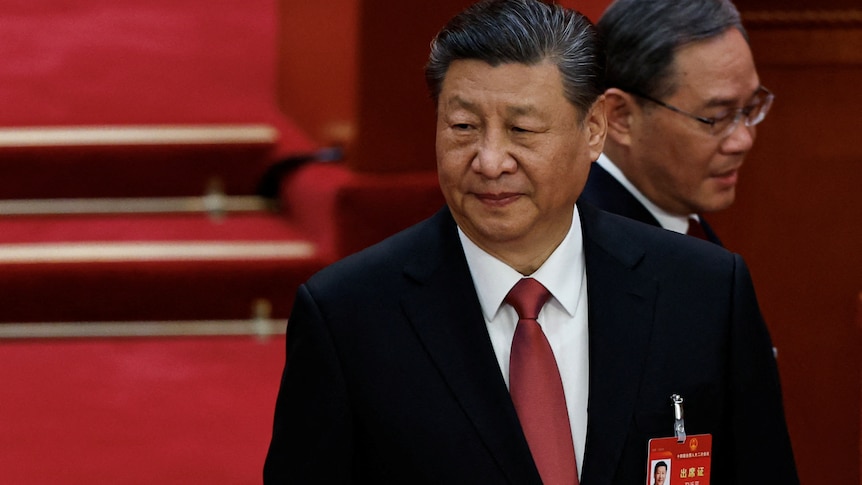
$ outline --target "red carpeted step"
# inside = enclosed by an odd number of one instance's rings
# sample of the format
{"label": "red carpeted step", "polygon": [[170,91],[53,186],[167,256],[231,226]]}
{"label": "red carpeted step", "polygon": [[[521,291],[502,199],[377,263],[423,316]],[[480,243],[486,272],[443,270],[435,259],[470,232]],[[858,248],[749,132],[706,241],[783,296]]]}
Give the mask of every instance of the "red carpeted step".
{"label": "red carpeted step", "polygon": [[220,218],[213,218],[204,213],[180,214],[128,214],[106,215],[30,216],[0,217],[0,244],[29,243],[65,243],[78,242],[163,241],[167,242],[200,241],[301,241],[307,240],[304,230],[298,227],[288,219],[277,213],[253,212],[249,213],[228,214]]}
{"label": "red carpeted step", "polygon": [[251,337],[0,341],[0,380],[3,384],[0,426],[0,482],[6,485],[173,484],[260,484],[263,461],[270,438],[274,405],[284,358],[284,337],[274,337],[264,342]]}
{"label": "red carpeted step", "polygon": [[311,145],[297,130],[280,132],[273,126],[266,124],[234,124],[230,125],[203,125],[93,126],[0,128],[0,170],[4,175],[0,180],[0,199],[199,196],[215,188],[229,195],[253,195],[261,178],[269,167],[280,157],[279,148],[295,153],[311,152]]}
{"label": "red carpeted step", "polygon": [[277,213],[231,214],[215,221],[204,214],[115,216],[19,217],[0,218],[0,308],[0,322],[242,319],[251,318],[257,301],[263,299],[272,304],[272,318],[286,318],[297,286],[325,264],[315,245],[303,237],[303,233]]}

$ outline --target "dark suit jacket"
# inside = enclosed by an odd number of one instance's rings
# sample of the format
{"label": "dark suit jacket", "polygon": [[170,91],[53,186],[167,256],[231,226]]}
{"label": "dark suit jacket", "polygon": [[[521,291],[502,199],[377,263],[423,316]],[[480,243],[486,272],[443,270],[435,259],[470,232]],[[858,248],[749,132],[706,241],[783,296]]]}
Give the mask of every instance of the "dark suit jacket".
{"label": "dark suit jacket", "polygon": [[[274,431],[264,471],[265,483],[537,484],[541,482],[498,365],[452,216],[445,207],[439,214],[371,248],[324,269],[299,288],[287,332],[287,360],[276,405]],[[713,433],[713,484],[797,484],[770,339],[758,308],[748,271],[741,258],[715,245],[644,225],[579,204],[584,237],[588,291],[590,366],[587,439],[581,484],[646,484],[648,438],[673,436],[671,394],[678,393],[684,397],[688,434]]]}
{"label": "dark suit jacket", "polygon": [[[597,163],[592,163],[587,183],[581,195],[581,199],[603,210],[661,228],[659,223],[644,205],[639,201],[621,184],[609,173]],[[700,220],[708,239],[715,244],[722,245],[721,241],[701,214]]]}

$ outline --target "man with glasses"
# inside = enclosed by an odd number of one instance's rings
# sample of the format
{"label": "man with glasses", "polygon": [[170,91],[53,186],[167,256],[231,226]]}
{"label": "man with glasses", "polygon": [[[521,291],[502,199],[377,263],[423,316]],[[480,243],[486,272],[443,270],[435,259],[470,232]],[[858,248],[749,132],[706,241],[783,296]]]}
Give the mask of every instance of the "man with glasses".
{"label": "man with glasses", "polygon": [[740,169],[754,142],[757,124],[764,119],[773,101],[773,94],[761,85],[738,11],[729,0],[617,0],[608,7],[597,26],[605,38],[607,53],[606,97],[609,129],[603,154],[593,166],[582,199],[605,210],[680,233],[686,233],[721,244],[720,240],[702,218],[702,214],[725,209],[733,203]]}

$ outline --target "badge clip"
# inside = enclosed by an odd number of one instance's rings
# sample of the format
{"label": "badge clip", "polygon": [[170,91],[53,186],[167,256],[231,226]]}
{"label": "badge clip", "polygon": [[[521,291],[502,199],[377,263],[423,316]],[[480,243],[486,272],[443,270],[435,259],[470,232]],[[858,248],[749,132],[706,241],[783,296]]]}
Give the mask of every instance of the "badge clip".
{"label": "badge clip", "polygon": [[673,403],[674,413],[674,434],[679,444],[680,443],[684,443],[686,439],[686,434],[685,430],[683,406],[683,398],[678,394],[674,394],[670,397]]}

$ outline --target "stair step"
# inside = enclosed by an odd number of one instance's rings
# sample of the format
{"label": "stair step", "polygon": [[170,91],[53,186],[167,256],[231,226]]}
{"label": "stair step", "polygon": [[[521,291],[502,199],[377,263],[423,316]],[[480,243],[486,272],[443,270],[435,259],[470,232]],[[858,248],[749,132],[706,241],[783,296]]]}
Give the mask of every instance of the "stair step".
{"label": "stair step", "polygon": [[282,142],[276,128],[263,124],[240,125],[181,125],[0,128],[0,170],[4,175],[0,180],[0,194],[8,200],[35,199],[153,197],[173,197],[196,196],[216,190],[229,195],[256,195],[257,184],[277,157],[276,151]]}
{"label": "stair step", "polygon": [[291,242],[308,240],[306,231],[281,214],[263,211],[228,213],[215,218],[208,213],[74,214],[62,215],[41,215],[0,217],[0,244],[109,243],[149,242],[154,243],[181,242]]}
{"label": "stair step", "polygon": [[269,212],[240,212],[214,218],[205,213],[62,215],[18,216],[0,217],[0,308],[0,322],[35,322],[157,320],[233,320],[250,318],[261,299],[270,303],[273,318],[287,318],[296,288],[326,264],[314,242],[308,239],[305,231],[280,214]]}
{"label": "stair step", "polygon": [[272,318],[284,319],[288,316],[297,287],[325,265],[325,261],[315,257],[304,258],[242,259],[202,259],[52,262],[21,264],[0,263],[0,322],[43,322],[86,321],[233,320],[250,318],[261,299],[270,303]]}

